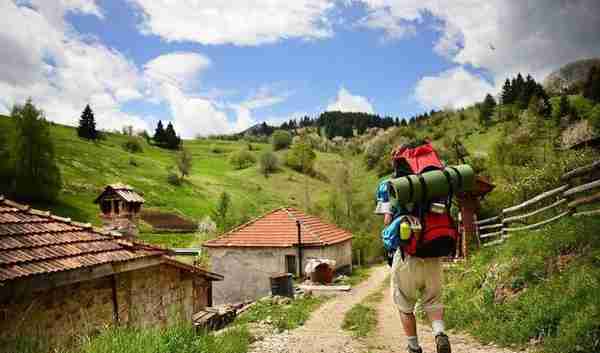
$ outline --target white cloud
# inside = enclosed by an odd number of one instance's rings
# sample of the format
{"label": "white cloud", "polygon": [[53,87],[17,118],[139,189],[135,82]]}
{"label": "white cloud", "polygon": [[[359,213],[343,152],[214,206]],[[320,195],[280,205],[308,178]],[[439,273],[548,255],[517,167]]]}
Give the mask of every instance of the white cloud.
{"label": "white cloud", "polygon": [[415,97],[425,108],[447,108],[445,107],[457,108],[466,106],[482,100],[487,93],[493,92],[494,87],[479,76],[473,75],[460,66],[443,72],[436,76],[427,76],[422,78],[417,84],[415,91]]}
{"label": "white cloud", "polygon": [[264,85],[258,89],[258,92],[252,97],[238,104],[232,104],[231,108],[235,110],[236,114],[236,121],[232,131],[235,132],[240,132],[258,123],[258,121],[253,117],[252,113],[253,111],[278,104],[286,100],[292,93],[287,91],[277,94],[276,95],[273,91],[275,85]]}
{"label": "white cloud", "polygon": [[190,138],[200,135],[218,134],[227,132],[231,129],[226,114],[217,108],[211,100],[193,95],[190,90],[198,84],[201,73],[209,67],[211,63],[210,59],[198,53],[184,52],[178,52],[158,56],[144,65],[144,75],[150,89],[152,97],[158,101],[163,101],[168,104],[176,131],[184,138]]}
{"label": "white cloud", "polygon": [[146,124],[141,118],[120,111],[120,103],[141,97],[138,71],[134,64],[120,53],[97,42],[80,36],[63,18],[70,11],[93,15],[102,18],[102,13],[92,0],[64,0],[59,2],[41,1],[23,2],[15,3],[11,1],[0,3],[0,27],[4,28],[0,34],[0,55],[4,58],[0,63],[0,104],[6,107],[22,103],[30,96],[34,103],[44,110],[48,119],[62,123],[74,125],[86,104],[91,103],[100,129],[119,129],[124,125],[133,125],[138,129],[148,128]]}
{"label": "white cloud", "polygon": [[[470,66],[487,70],[491,73],[495,87],[500,86],[506,77],[514,75],[518,72],[529,73],[538,80],[542,80],[548,73],[573,60],[600,55],[600,37],[597,32],[600,27],[600,1],[594,0],[565,1],[561,0],[495,0],[485,1],[473,0],[451,1],[427,0],[362,0],[367,6],[369,13],[363,21],[377,21],[390,38],[396,33],[422,22],[425,14],[430,14],[439,21],[434,26],[440,33],[440,37],[434,45],[435,52],[464,67]],[[441,73],[439,79],[447,82],[448,74]],[[463,81],[463,75],[453,75]],[[477,86],[484,86],[487,82],[481,82]]]}
{"label": "white cloud", "polygon": [[362,112],[374,114],[375,111],[371,103],[365,97],[358,95],[353,95],[346,89],[343,87],[339,89],[338,94],[336,100],[332,102],[326,107],[326,111],[332,111],[355,112]]}
{"label": "white cloud", "polygon": [[142,22],[140,26],[143,32],[157,35],[169,41],[189,41],[210,44],[256,45],[270,43],[289,38],[316,39],[332,36],[331,26],[326,15],[334,6],[334,0],[304,0],[284,1],[262,0],[233,1],[213,0],[130,0],[142,12]]}

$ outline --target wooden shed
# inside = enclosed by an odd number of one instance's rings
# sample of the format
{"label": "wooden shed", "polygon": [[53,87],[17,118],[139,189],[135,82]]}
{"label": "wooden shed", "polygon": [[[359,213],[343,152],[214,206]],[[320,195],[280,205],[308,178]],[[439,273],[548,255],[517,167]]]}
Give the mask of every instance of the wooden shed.
{"label": "wooden shed", "polygon": [[94,201],[94,203],[99,204],[103,219],[104,218],[127,218],[132,219],[138,216],[145,201],[143,197],[132,188],[131,186],[119,183],[106,186],[104,190]]}

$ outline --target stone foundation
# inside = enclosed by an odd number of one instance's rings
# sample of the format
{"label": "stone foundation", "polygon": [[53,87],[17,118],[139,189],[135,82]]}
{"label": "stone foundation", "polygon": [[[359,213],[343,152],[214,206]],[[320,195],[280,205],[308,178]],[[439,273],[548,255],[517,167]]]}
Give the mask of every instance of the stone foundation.
{"label": "stone foundation", "polygon": [[101,329],[118,322],[119,325],[142,327],[165,326],[179,320],[190,322],[193,313],[206,306],[211,300],[205,296],[210,294],[211,282],[169,265],[159,265],[56,288],[15,298],[4,299],[0,304],[0,337],[27,336],[39,336],[47,338],[50,344],[69,344],[81,336],[98,333]]}

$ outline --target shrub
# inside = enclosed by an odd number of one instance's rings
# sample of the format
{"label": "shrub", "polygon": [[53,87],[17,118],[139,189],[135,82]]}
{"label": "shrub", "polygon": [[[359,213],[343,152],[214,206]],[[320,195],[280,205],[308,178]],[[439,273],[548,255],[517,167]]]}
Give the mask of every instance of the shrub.
{"label": "shrub", "polygon": [[237,169],[244,169],[249,167],[255,163],[256,159],[252,153],[245,149],[232,153],[229,159],[230,163]]}
{"label": "shrub", "polygon": [[292,141],[292,137],[290,133],[287,131],[282,130],[278,130],[273,133],[272,138],[271,137],[272,141],[273,148],[275,151],[287,148],[291,145]]}
{"label": "shrub", "polygon": [[192,155],[186,148],[183,149],[177,153],[176,160],[176,164],[179,171],[182,179],[189,175],[191,171],[192,165]]}
{"label": "shrub", "polygon": [[389,143],[385,139],[377,138],[371,142],[366,148],[365,153],[365,163],[368,170],[373,170],[376,166],[384,157],[390,150]]}
{"label": "shrub", "polygon": [[600,135],[600,104],[597,104],[592,110],[589,114],[589,121],[591,126],[592,126],[594,133]]}
{"label": "shrub", "polygon": [[139,153],[143,151],[143,150],[142,146],[140,142],[137,138],[129,137],[126,142],[124,142],[122,146],[124,150],[129,152],[132,153]]}
{"label": "shrub", "polygon": [[223,148],[220,146],[216,144],[212,144],[209,149],[212,153],[219,154],[226,153],[227,151]]}
{"label": "shrub", "polygon": [[177,173],[174,168],[169,168],[168,171],[167,178],[167,182],[172,185],[175,186],[179,186],[182,184],[182,180]]}
{"label": "shrub", "polygon": [[265,151],[260,155],[259,164],[260,172],[266,177],[273,173],[277,171],[279,167],[279,162],[277,156],[271,151]]}
{"label": "shrub", "polygon": [[316,154],[310,146],[304,143],[298,143],[293,145],[286,155],[286,165],[295,170],[302,173],[310,174],[314,172],[314,163],[316,159]]}

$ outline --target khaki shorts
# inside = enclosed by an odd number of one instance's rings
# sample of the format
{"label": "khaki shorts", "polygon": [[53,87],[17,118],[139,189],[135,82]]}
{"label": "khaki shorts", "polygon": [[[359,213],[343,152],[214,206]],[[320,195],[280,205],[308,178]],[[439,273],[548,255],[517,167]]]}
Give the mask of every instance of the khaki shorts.
{"label": "khaki shorts", "polygon": [[406,313],[413,313],[418,297],[421,290],[421,300],[422,308],[427,312],[442,309],[443,305],[441,300],[442,278],[442,268],[440,258],[423,258],[413,257],[405,255],[404,261],[399,250],[394,254],[391,277],[391,287],[394,303],[399,311]]}

